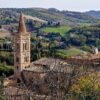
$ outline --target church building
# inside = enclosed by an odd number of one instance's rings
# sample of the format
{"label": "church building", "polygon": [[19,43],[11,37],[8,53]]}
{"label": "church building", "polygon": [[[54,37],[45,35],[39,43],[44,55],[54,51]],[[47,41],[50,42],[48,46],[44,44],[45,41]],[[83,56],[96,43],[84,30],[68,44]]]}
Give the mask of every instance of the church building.
{"label": "church building", "polygon": [[14,39],[14,72],[16,76],[19,75],[20,75],[21,71],[30,66],[30,33],[27,32],[25,25],[24,19],[24,15],[21,13],[20,17],[19,22],[18,32],[15,34]]}
{"label": "church building", "polygon": [[[22,13],[20,16],[18,32],[15,34],[14,39],[14,74],[17,80],[18,83],[18,80],[23,81],[26,85],[27,87],[32,86],[34,87],[31,87],[32,91],[42,91],[42,93],[44,93],[48,91],[49,91],[49,87],[48,89],[50,82],[50,80],[47,80],[53,78],[53,80],[59,79],[57,78],[59,77],[63,83],[64,80],[63,80],[65,76],[68,78],[73,71],[73,66],[69,64],[65,61],[64,60],[50,57],[47,58],[47,57],[42,58],[30,63],[30,34],[31,33],[27,32],[25,25],[24,19],[24,15]],[[42,89],[44,88],[48,88],[46,90]],[[59,74],[59,75],[57,74],[58,72]],[[38,90],[37,88],[38,86]],[[65,74],[66,72],[66,75]]]}

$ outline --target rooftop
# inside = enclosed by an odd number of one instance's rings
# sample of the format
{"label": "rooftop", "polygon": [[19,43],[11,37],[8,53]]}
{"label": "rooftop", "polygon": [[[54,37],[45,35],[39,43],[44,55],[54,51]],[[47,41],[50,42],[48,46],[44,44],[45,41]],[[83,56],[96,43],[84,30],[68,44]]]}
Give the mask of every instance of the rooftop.
{"label": "rooftop", "polygon": [[34,61],[36,62],[31,63],[31,66],[30,67],[25,69],[27,71],[40,72],[48,72],[52,71],[57,72],[63,72],[67,73],[65,72],[70,73],[71,72],[73,68],[72,69],[72,65],[69,64],[63,60],[59,59],[51,58],[41,58],[41,59]]}

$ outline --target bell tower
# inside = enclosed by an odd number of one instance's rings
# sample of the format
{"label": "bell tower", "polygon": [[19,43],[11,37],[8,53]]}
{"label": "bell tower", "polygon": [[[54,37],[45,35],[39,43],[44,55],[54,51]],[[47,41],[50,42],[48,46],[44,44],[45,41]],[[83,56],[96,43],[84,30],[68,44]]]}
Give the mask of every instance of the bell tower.
{"label": "bell tower", "polygon": [[14,71],[15,75],[20,75],[21,72],[26,68],[30,66],[30,32],[29,34],[26,30],[24,19],[24,16],[21,12],[19,22],[18,32],[15,34],[14,39]]}

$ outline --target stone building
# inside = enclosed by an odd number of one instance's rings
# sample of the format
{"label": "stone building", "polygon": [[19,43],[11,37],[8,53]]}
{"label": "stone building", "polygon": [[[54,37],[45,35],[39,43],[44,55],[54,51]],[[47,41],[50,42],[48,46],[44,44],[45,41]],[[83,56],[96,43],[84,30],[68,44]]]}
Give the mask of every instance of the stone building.
{"label": "stone building", "polygon": [[[42,92],[40,93],[43,93],[47,91],[50,91],[46,88],[49,88],[49,84],[50,84],[51,79],[56,82],[55,85],[58,81],[57,82],[58,76],[62,83],[65,79],[65,81],[67,81],[66,78],[68,79],[73,71],[73,66],[69,64],[65,61],[60,59],[50,58],[42,58],[34,62],[30,63],[30,35],[26,30],[24,19],[24,17],[22,13],[20,16],[19,24],[18,33],[15,34],[14,39],[14,72],[15,77],[18,77],[15,79],[21,79],[24,83],[25,85],[26,83],[26,86],[34,91],[37,90]],[[46,90],[43,92],[44,88]],[[65,78],[63,77],[67,77]],[[48,80],[49,78],[50,80]]]}
{"label": "stone building", "polygon": [[24,17],[22,13],[20,16],[19,24],[18,33],[15,34],[14,39],[14,68],[15,66],[14,71],[16,76],[19,75],[20,75],[21,71],[23,71],[25,68],[30,66],[30,32],[29,34],[26,30],[24,19]]}
{"label": "stone building", "polygon": [[49,92],[50,91],[49,86],[50,88],[50,84],[55,85],[56,88],[58,85],[58,81],[60,81],[59,86],[63,83],[64,85],[66,82],[66,87],[68,86],[70,77],[71,77],[72,72],[73,74],[74,67],[63,60],[55,58],[42,58],[40,59],[35,61],[30,64],[30,67],[23,70],[21,76],[24,82],[25,83],[27,84],[25,85],[31,89],[33,90],[31,91],[36,91],[43,94],[44,92],[44,94]]}

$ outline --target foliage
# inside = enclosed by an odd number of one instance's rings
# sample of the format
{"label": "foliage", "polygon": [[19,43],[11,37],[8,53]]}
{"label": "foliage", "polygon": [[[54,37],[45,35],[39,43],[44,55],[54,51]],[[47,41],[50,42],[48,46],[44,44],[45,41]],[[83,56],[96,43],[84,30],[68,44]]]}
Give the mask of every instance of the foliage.
{"label": "foliage", "polygon": [[70,92],[77,94],[77,97],[79,94],[83,95],[84,99],[87,100],[99,100],[100,98],[100,93],[99,95],[100,89],[100,81],[99,83],[100,74],[95,72],[96,73],[90,73],[83,76],[78,77],[75,79],[75,83],[73,83],[71,87]]}
{"label": "foliage", "polygon": [[96,18],[100,18],[100,11],[89,11],[85,13]]}
{"label": "foliage", "polygon": [[66,11],[52,10],[48,9],[36,8],[18,8],[20,9],[12,8],[4,8],[6,9],[1,8],[0,11],[0,24],[10,24],[17,23],[18,21],[18,13],[23,12],[25,14],[33,16],[46,20],[50,22],[52,21],[56,22],[60,21],[61,24],[66,25],[76,26],[80,24],[87,24],[96,23],[100,20],[98,19],[97,19],[88,15],[84,13],[76,12]]}
{"label": "foliage", "polygon": [[6,76],[9,76],[13,74],[13,67],[9,66],[4,63],[2,64],[0,64],[0,75],[1,77],[4,73]]}
{"label": "foliage", "polygon": [[13,65],[13,56],[11,52],[1,51],[0,52],[0,61],[1,63],[5,63],[9,65]]}
{"label": "foliage", "polygon": [[99,47],[100,43],[100,27],[96,26],[86,26],[88,27],[84,26],[85,27],[77,27],[73,28],[70,30],[68,30],[70,31],[66,33],[69,34],[69,41],[68,39],[69,44],[77,46],[85,46],[83,45],[88,46],[95,46],[99,48],[100,49]]}
{"label": "foliage", "polygon": [[89,46],[82,46],[79,48],[87,52],[92,52],[92,48]]}

